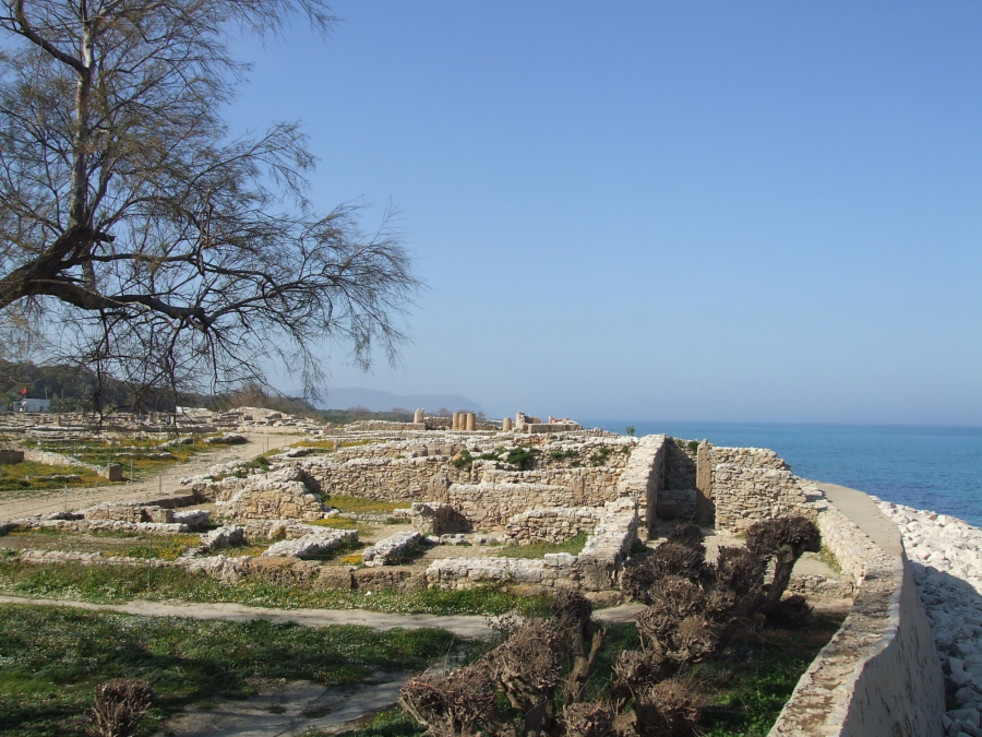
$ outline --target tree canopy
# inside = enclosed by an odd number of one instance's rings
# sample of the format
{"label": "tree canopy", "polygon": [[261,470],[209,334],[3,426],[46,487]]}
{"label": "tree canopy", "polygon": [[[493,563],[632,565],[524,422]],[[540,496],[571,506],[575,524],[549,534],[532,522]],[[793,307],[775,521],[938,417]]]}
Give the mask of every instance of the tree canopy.
{"label": "tree canopy", "polygon": [[367,236],[359,228],[354,207],[318,212],[305,198],[314,160],[297,123],[273,123],[264,133],[233,139],[221,114],[248,67],[230,57],[226,39],[236,28],[274,34],[291,15],[301,14],[320,32],[334,22],[322,0],[0,0],[0,329],[6,346],[43,337],[58,359],[69,355],[101,372],[149,386],[180,386],[205,381],[214,385],[261,378],[265,360],[277,355],[311,387],[319,376],[318,349],[337,341],[349,346],[353,360],[367,366],[379,347],[391,359],[404,338],[399,320],[420,287],[407,251],[385,225]]}

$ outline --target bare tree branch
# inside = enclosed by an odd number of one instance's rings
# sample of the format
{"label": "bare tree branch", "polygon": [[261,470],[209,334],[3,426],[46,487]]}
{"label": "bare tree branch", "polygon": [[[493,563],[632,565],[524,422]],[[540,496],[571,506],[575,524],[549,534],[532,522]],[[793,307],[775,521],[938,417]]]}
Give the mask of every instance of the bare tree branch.
{"label": "bare tree branch", "polygon": [[[310,387],[319,370],[318,351],[328,343],[345,343],[357,363],[368,366],[377,347],[392,358],[405,338],[399,322],[421,285],[413,274],[411,257],[385,225],[371,237],[359,231],[354,207],[342,206],[325,215],[312,212],[306,194],[314,160],[296,123],[275,123],[260,136],[230,140],[218,112],[246,68],[227,54],[224,32],[232,23],[263,33],[278,33],[290,13],[303,13],[315,29],[326,34],[334,20],[320,0],[0,0],[0,30],[11,42],[0,53],[0,310],[8,326],[50,338],[81,360],[99,362],[103,370],[156,382],[195,381],[206,375],[212,384],[257,378],[265,358],[285,356]],[[57,334],[50,326],[60,319],[67,330]]]}

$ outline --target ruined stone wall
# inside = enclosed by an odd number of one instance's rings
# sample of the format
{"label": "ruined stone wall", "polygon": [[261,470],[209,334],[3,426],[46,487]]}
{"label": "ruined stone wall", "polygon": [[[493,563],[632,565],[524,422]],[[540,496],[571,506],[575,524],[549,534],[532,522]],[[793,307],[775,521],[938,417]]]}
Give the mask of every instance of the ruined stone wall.
{"label": "ruined stone wall", "polygon": [[903,735],[933,737],[942,736],[945,701],[942,675],[929,624],[900,541],[899,532],[894,528],[895,541],[887,549],[876,544],[842,513],[831,506],[820,512],[817,520],[825,545],[835,554],[844,571],[854,576],[858,589],[851,611],[837,634],[821,652],[801,679],[768,737],[866,737],[870,735]]}
{"label": "ruined stone wall", "polygon": [[319,460],[303,464],[310,474],[319,481],[324,494],[328,496],[332,494],[357,496],[386,501],[446,501],[446,488],[462,474],[450,464],[449,456],[421,456],[410,458],[355,458],[343,463]]}
{"label": "ruined stone wall", "polygon": [[558,508],[533,509],[514,516],[505,523],[505,531],[515,544],[523,545],[540,542],[561,543],[582,533],[594,530],[601,516],[601,510],[594,507],[560,507]]}
{"label": "ruined stone wall", "polygon": [[806,508],[806,499],[801,482],[772,450],[753,448],[728,448],[711,446],[710,450],[711,486],[715,510],[717,528],[730,532],[742,532],[758,521],[799,514]]}
{"label": "ruined stone wall", "polygon": [[568,491],[564,486],[524,483],[479,483],[475,484],[452,484],[446,491],[444,501],[464,517],[475,531],[492,531],[501,529],[509,519],[528,510],[561,507],[567,503]]}
{"label": "ruined stone wall", "polygon": [[617,497],[617,484],[622,472],[618,469],[607,467],[566,469],[562,468],[542,469],[520,472],[489,466],[481,466],[478,482],[505,486],[516,483],[562,487],[566,490],[563,502],[556,506],[598,506]]}
{"label": "ruined stone wall", "polygon": [[672,442],[664,435],[650,435],[640,438],[619,478],[616,486],[618,498],[625,497],[632,499],[637,503],[640,526],[645,532],[646,539],[654,530],[659,493],[662,488],[668,451],[667,446]]}

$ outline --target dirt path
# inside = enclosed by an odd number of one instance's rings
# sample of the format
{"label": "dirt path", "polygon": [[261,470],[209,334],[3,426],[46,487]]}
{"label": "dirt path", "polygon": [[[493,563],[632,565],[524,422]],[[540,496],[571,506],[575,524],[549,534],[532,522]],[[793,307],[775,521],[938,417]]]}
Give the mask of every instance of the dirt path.
{"label": "dirt path", "polygon": [[287,434],[246,434],[247,443],[239,445],[219,446],[213,451],[193,456],[191,461],[172,465],[158,475],[130,483],[92,487],[32,492],[28,495],[0,493],[0,521],[9,520],[40,514],[46,514],[66,509],[78,509],[112,501],[143,501],[186,492],[179,482],[182,477],[199,475],[213,465],[234,460],[252,458],[267,450],[286,446],[305,439],[305,435]]}

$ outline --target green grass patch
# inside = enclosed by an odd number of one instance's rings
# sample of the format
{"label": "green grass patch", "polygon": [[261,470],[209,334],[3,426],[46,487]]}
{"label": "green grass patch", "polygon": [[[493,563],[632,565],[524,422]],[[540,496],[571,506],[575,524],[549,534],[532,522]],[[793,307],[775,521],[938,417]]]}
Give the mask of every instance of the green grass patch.
{"label": "green grass patch", "polygon": [[547,613],[550,599],[546,596],[521,596],[493,587],[458,590],[424,589],[410,592],[349,590],[345,589],[312,589],[283,586],[262,581],[244,581],[233,584],[222,583],[201,573],[191,573],[178,567],[114,566],[87,566],[80,563],[28,564],[0,556],[0,594],[105,603],[118,603],[136,599],[156,601],[173,600],[208,603],[221,602],[289,609],[302,608],[365,609],[397,613],[465,614],[497,616],[516,609],[529,615]]}
{"label": "green grass patch", "polygon": [[110,485],[109,481],[92,470],[80,466],[47,464],[28,461],[14,464],[0,465],[0,492],[9,491],[29,491],[62,489],[66,487],[73,488],[100,485]]}
{"label": "green grass patch", "polygon": [[[396,706],[371,717],[358,729],[341,733],[340,737],[421,737],[426,734],[426,729],[417,724],[414,720]],[[326,733],[314,730],[306,734],[302,737],[317,737]]]}
{"label": "green grass patch", "polygon": [[390,514],[399,508],[404,508],[408,505],[403,501],[388,501],[372,499],[365,497],[338,495],[332,495],[324,501],[331,506],[337,508],[343,513],[380,515],[385,514]]}
{"label": "green grass patch", "polygon": [[139,735],[151,735],[167,717],[189,705],[219,698],[240,698],[253,694],[256,683],[271,679],[305,679],[333,687],[367,681],[376,670],[421,669],[454,646],[454,635],[437,629],[378,631],[362,626],[338,626],[318,629],[255,620],[243,623],[169,618],[154,618],[52,607],[0,605],[0,642],[4,642],[0,675],[0,736],[86,735],[84,715],[97,684],[110,678],[140,678],[149,681],[158,695]]}
{"label": "green grass patch", "polygon": [[548,553],[569,553],[577,556],[582,550],[589,535],[584,532],[564,542],[558,543],[543,542],[524,545],[509,545],[496,548],[494,554],[498,556],[530,559],[541,558]]}
{"label": "green grass patch", "polygon": [[800,678],[821,649],[833,636],[842,622],[833,618],[815,617],[813,627],[801,630],[766,630],[737,637],[719,657],[692,670],[691,681],[704,704],[701,725],[706,737],[762,737],[769,732]]}
{"label": "green grass patch", "polygon": [[189,548],[200,545],[200,536],[195,534],[148,535],[135,532],[94,531],[85,533],[55,528],[29,528],[11,532],[3,542],[4,549],[28,548],[81,553],[97,553],[107,557],[152,558],[162,560],[174,560]]}

